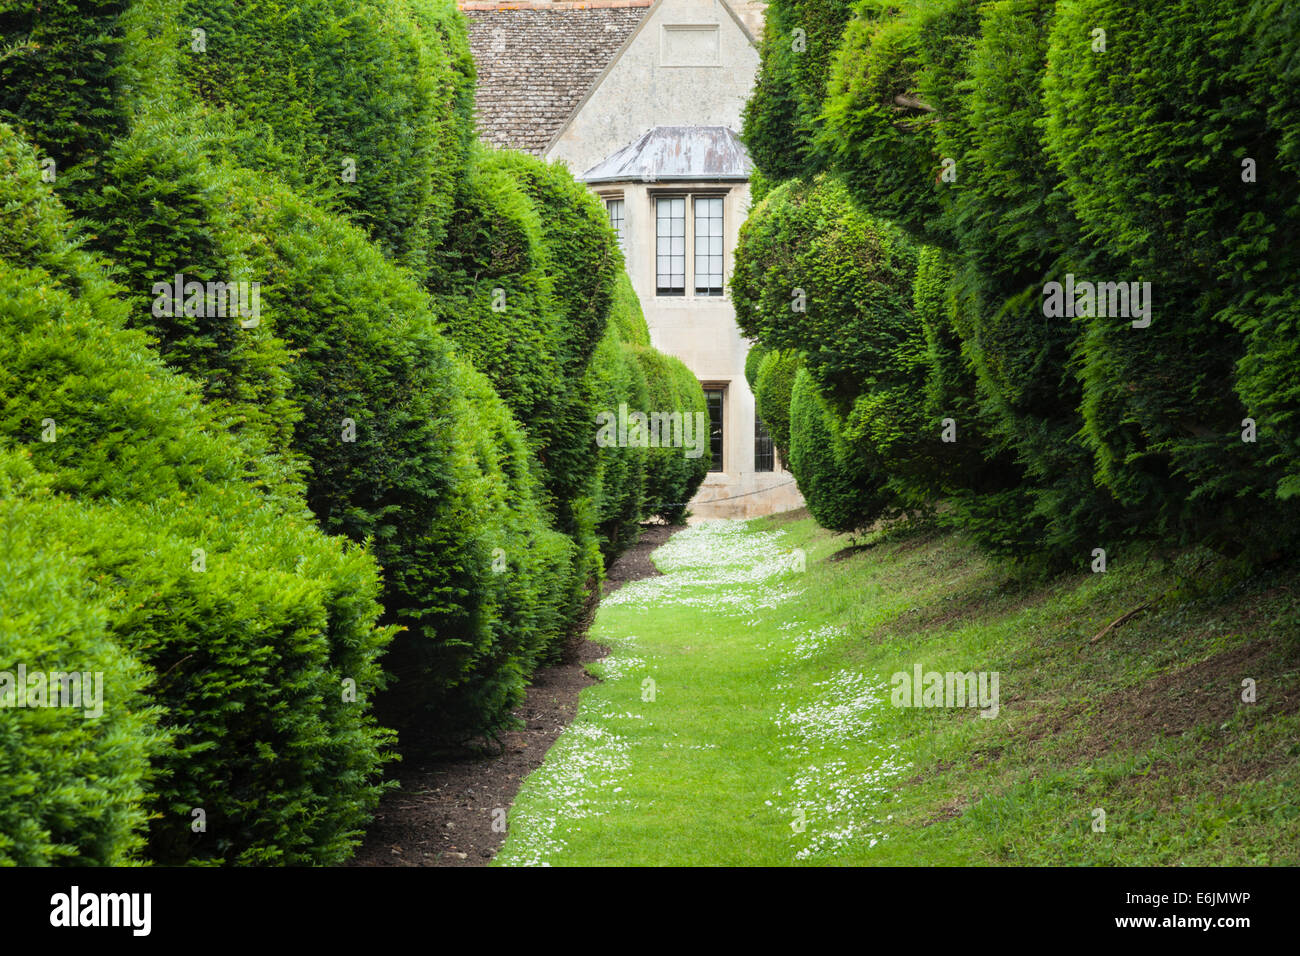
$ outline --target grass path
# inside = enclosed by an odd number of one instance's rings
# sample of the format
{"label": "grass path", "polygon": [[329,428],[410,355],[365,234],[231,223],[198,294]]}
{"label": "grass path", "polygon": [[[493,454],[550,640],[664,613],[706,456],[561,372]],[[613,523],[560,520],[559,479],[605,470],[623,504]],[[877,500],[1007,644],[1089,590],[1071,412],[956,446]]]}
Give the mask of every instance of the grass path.
{"label": "grass path", "polygon": [[[1088,636],[1168,582],[1175,569],[1158,562],[1024,585],[950,537],[887,540],[846,560],[827,560],[847,542],[804,522],[715,522],[680,531],[653,555],[662,576],[629,583],[603,602],[590,636],[612,651],[592,668],[603,681],[583,692],[577,718],[525,783],[509,815],[509,836],[496,862],[505,865],[762,865],[904,863],[1143,863],[1296,862],[1300,833],[1300,732],[1295,644],[1278,639],[1299,619],[1295,595],[1264,583],[1211,599],[1194,596],[1169,602],[1109,635],[1103,650],[1090,646]],[[890,706],[890,675],[918,664],[941,671],[999,670],[1002,702],[998,719],[983,719],[975,709],[910,709]],[[1248,707],[1235,703],[1240,668],[1259,675],[1273,699]],[[1144,717],[1143,693],[1175,700],[1154,722]],[[1109,815],[1105,832],[1094,829],[1098,806]],[[1125,699],[1134,713],[1115,714]]]}

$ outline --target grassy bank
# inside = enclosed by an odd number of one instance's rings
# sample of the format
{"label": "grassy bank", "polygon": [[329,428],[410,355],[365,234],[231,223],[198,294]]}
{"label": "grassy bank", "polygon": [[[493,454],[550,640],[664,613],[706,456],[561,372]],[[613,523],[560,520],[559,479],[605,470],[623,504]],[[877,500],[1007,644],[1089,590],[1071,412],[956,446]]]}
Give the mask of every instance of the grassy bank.
{"label": "grassy bank", "polygon": [[[509,864],[1300,864],[1300,605],[1295,567],[1239,579],[1209,554],[1111,555],[1108,570],[1029,582],[950,535],[900,527],[856,546],[805,519],[703,525],[680,533],[654,555],[663,576],[629,584],[602,604],[591,636],[613,650],[595,669],[605,681],[585,691],[578,718],[523,788],[510,814],[510,837],[497,861]],[[998,715],[984,718],[979,708],[892,706],[891,675],[922,671],[998,672]],[[1242,702],[1245,679],[1255,681],[1255,703]],[[1107,632],[1106,625],[1145,604],[1146,608]]]}

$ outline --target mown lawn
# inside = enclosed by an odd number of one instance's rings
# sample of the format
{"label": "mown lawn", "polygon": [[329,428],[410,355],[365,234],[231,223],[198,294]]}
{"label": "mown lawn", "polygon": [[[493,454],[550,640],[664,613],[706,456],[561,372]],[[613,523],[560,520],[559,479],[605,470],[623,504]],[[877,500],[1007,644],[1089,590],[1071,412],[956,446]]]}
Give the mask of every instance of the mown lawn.
{"label": "mown lawn", "polygon": [[[585,691],[577,720],[526,782],[511,812],[500,864],[848,864],[1300,864],[1300,603],[1295,566],[1240,578],[1208,554],[1110,556],[1108,571],[1032,581],[982,555],[952,535],[902,526],[857,543],[821,530],[809,519],[704,524],[681,532],[654,554],[663,576],[627,584],[602,604],[591,635],[612,653],[592,668],[605,680]],[[891,705],[891,674],[924,670],[999,673],[998,716],[981,718],[978,708],[905,708]],[[1094,642],[1106,624],[1146,603],[1151,606]],[[1246,678],[1255,680],[1256,703],[1241,701]]]}

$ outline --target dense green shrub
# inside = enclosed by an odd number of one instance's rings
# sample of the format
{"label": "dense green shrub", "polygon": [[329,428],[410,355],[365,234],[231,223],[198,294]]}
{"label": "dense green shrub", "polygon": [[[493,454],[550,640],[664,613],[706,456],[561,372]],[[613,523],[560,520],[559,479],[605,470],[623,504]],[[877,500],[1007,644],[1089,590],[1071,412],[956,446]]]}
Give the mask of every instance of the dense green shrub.
{"label": "dense green shrub", "polygon": [[[1256,161],[1256,191],[1267,197],[1264,215],[1242,216],[1240,232],[1232,237],[1234,253],[1229,259],[1230,268],[1237,270],[1235,249],[1241,249],[1241,271],[1251,276],[1250,283],[1238,282],[1239,301],[1222,315],[1245,337],[1243,354],[1237,369],[1236,389],[1248,414],[1257,421],[1260,435],[1254,468],[1265,465],[1272,471],[1265,479],[1251,482],[1266,489],[1271,485],[1278,499],[1294,504],[1300,496],[1300,377],[1293,373],[1300,364],[1300,304],[1293,292],[1295,275],[1300,274],[1300,204],[1296,195],[1300,184],[1300,87],[1296,82],[1298,49],[1294,39],[1300,32],[1300,8],[1278,0],[1258,0],[1250,5],[1241,23],[1251,39],[1235,69],[1238,82],[1249,86],[1255,103],[1261,104],[1268,130],[1264,146],[1275,144],[1275,159],[1251,155]],[[1266,264],[1261,262],[1254,240],[1266,229],[1269,233]],[[1260,209],[1257,199],[1251,209]]]}
{"label": "dense green shrub", "polygon": [[835,531],[852,532],[863,530],[879,518],[889,515],[896,498],[885,486],[884,478],[865,465],[841,439],[839,417],[832,406],[823,399],[811,374],[806,368],[799,368],[793,385],[790,412],[790,452],[789,465],[811,514],[822,526]]}
{"label": "dense green shrub", "polygon": [[[24,453],[7,447],[0,449],[0,616],[0,680],[4,706],[0,708],[0,865],[122,865],[137,860],[143,843],[150,761],[162,756],[168,737],[157,725],[159,716],[142,695],[148,673],[109,636],[108,629],[114,590],[78,553],[85,536],[114,534],[109,508],[93,512],[74,501],[49,494]],[[78,708],[15,707],[27,686],[18,682],[20,664],[30,673],[76,673]],[[41,691],[51,703],[57,688],[48,685]]]}
{"label": "dense green shrub", "polygon": [[601,201],[560,164],[548,164],[532,156],[510,151],[499,151],[493,154],[500,169],[517,183],[532,202],[540,220],[556,297],[560,307],[566,341],[561,358],[571,371],[584,369],[604,333],[622,263],[616,240]]}
{"label": "dense green shrub", "polygon": [[[205,308],[196,316],[175,308],[167,294],[164,310],[156,308],[155,282],[171,286],[179,273],[187,281],[232,283],[261,281],[250,269],[248,236],[229,215],[229,195],[236,189],[248,187],[245,179],[209,157],[220,151],[221,136],[199,128],[194,116],[173,116],[143,122],[111,147],[102,162],[102,187],[75,195],[76,211],[91,225],[90,247],[109,256],[122,280],[130,326],[148,331],[164,361],[200,381],[206,401],[226,414],[230,426],[290,465],[293,426],[300,414],[289,397],[288,351],[273,331],[275,318],[264,308],[254,320]],[[219,304],[208,298],[206,307]]]}
{"label": "dense green shrub", "polygon": [[124,36],[117,20],[130,0],[15,0],[0,9],[0,120],[16,124],[28,140],[38,146],[43,159],[53,159],[55,176],[65,176],[83,163],[93,166],[114,138],[126,130],[129,117],[118,95]]}
{"label": "dense green shrub", "polygon": [[[1249,25],[1238,4],[1174,2],[1156,7],[1123,0],[1090,0],[1061,7],[1053,28],[1045,90],[1045,141],[1080,220],[1087,224],[1087,239],[1107,264],[1087,279],[1150,283],[1150,326],[1133,329],[1127,315],[1081,317],[1086,330],[1081,366],[1086,435],[1096,454],[1098,478],[1151,527],[1182,540],[1267,551],[1276,545],[1277,527],[1264,528],[1280,511],[1274,493],[1278,475],[1267,462],[1282,451],[1268,414],[1257,445],[1241,441],[1242,421],[1251,412],[1234,393],[1235,375],[1248,346],[1241,332],[1294,280],[1300,187],[1278,159],[1287,130],[1274,124],[1259,62],[1251,66],[1262,21]],[[1106,51],[1094,51],[1091,30],[1106,24]],[[1243,161],[1256,162],[1255,182],[1244,181]]]}
{"label": "dense green shrub", "polygon": [[756,342],[750,346],[746,356],[744,370],[746,380],[752,391],[757,389],[759,367],[770,351],[761,342]]}
{"label": "dense green shrub", "polygon": [[[649,449],[632,444],[610,445],[598,448],[598,470],[597,525],[606,566],[636,538],[645,502],[646,460]],[[650,399],[645,374],[631,347],[620,339],[616,325],[611,322],[595,354],[590,370],[592,399],[591,406],[595,413],[594,432],[598,438],[602,412],[617,417],[622,409],[626,413],[650,410]]]}
{"label": "dense green shrub", "polygon": [[826,397],[848,408],[861,392],[874,386],[903,338],[915,324],[911,316],[912,280],[916,263],[916,248],[895,228],[860,213],[837,180],[821,177],[811,182],[791,181],[776,189],[745,221],[735,255],[732,294],[741,331],[771,348],[803,350],[804,363]]}
{"label": "dense green shrub", "polygon": [[[49,490],[103,508],[77,537],[75,552],[98,584],[111,591],[106,629],[114,643],[152,669],[151,697],[163,708],[173,743],[155,760],[159,778],[150,802],[149,857],[157,861],[336,862],[346,857],[380,793],[376,779],[387,735],[376,726],[368,704],[382,680],[377,661],[392,632],[375,627],[379,584],[374,563],[365,552],[321,535],[302,512],[248,484],[247,450],[224,430],[216,412],[201,404],[194,384],[164,369],[141,333],[124,329],[125,308],[84,253],[73,247],[65,215],[41,183],[33,155],[0,126],[0,203],[9,213],[0,223],[0,438],[29,446],[33,467],[47,478]],[[191,830],[193,808],[206,811],[206,832]],[[344,680],[354,681],[355,699],[344,699]]]}
{"label": "dense green shrub", "polygon": [[465,447],[477,476],[473,482],[474,522],[461,533],[480,547],[486,573],[476,579],[483,594],[470,597],[481,601],[486,637],[465,648],[467,655],[461,665],[449,669],[447,656],[469,637],[452,630],[434,633],[414,631],[399,637],[384,664],[397,680],[397,692],[383,700],[383,714],[435,744],[468,732],[494,733],[509,723],[511,711],[522,701],[527,678],[538,664],[554,657],[563,644],[569,624],[576,545],[554,529],[542,503],[534,455],[520,429],[485,377],[461,360],[447,369],[462,398],[447,420],[458,445]]}
{"label": "dense green shrub", "polygon": [[530,435],[539,454],[549,462],[552,448],[566,436],[562,417],[570,387],[562,360],[566,337],[539,213],[502,161],[501,154],[479,147],[460,185],[448,238],[436,252],[428,283],[437,296],[441,327],[476,368],[485,373]]}
{"label": "dense green shrub", "polygon": [[[462,263],[491,261],[505,280],[516,274],[548,278],[555,311],[544,303],[544,288],[538,287],[536,315],[514,317],[535,324],[547,342],[537,361],[558,363],[559,371],[550,379],[545,416],[517,415],[537,438],[544,479],[558,529],[573,538],[577,548],[576,578],[584,582],[574,591],[574,626],[591,608],[601,571],[597,531],[597,447],[593,440],[588,367],[605,330],[614,297],[621,260],[614,235],[600,201],[564,168],[521,153],[485,150],[478,153],[476,162],[497,185],[493,193],[481,189],[476,223],[488,222],[470,241],[475,244],[461,258]],[[516,188],[527,198],[529,209],[505,197]],[[540,243],[534,242],[531,223],[540,225]],[[499,251],[492,227],[502,229]],[[509,402],[510,388],[498,383]],[[520,286],[532,295],[532,288],[521,281]]]}
{"label": "dense green shrub", "polygon": [[[702,387],[687,366],[679,360],[646,346],[633,346],[632,351],[643,373],[648,392],[648,412],[681,413],[684,422],[689,415],[695,447],[662,446],[647,450],[645,489],[645,515],[658,517],[670,523],[683,523],[687,514],[686,506],[694,496],[707,475],[711,460],[709,445],[707,406]],[[696,457],[689,457],[697,448],[701,451]],[[703,432],[693,426],[703,422]]]}
{"label": "dense green shrub", "polygon": [[788,463],[790,442],[790,409],[794,380],[801,365],[799,351],[792,349],[766,352],[758,368],[754,390],[757,413],[766,425],[782,461]]}
{"label": "dense green shrub", "polygon": [[617,277],[614,294],[609,313],[609,323],[615,327],[618,338],[628,345],[651,346],[649,330],[641,304],[626,272],[620,270]]}
{"label": "dense green shrub", "polygon": [[974,0],[914,0],[904,3],[864,0],[855,9],[857,16],[849,22],[830,75],[824,109],[824,122],[816,141],[822,165],[840,172],[854,196],[870,214],[885,218],[929,243],[947,244],[951,242],[943,211],[953,184],[942,177],[956,157],[940,153],[936,136],[945,115],[955,110],[964,89],[964,53],[978,32],[979,3]]}
{"label": "dense green shrub", "polygon": [[849,0],[775,0],[764,9],[764,30],[760,45],[760,65],[753,92],[744,109],[743,139],[756,166],[763,176],[775,181],[814,173],[816,161],[813,144],[826,91],[829,68],[853,6]]}
{"label": "dense green shrub", "polygon": [[359,542],[369,540],[384,571],[385,620],[405,627],[394,652],[415,641],[426,671],[397,685],[394,713],[415,707],[437,716],[421,723],[423,732],[453,736],[496,723],[503,715],[477,713],[472,701],[458,700],[455,689],[493,639],[494,604],[487,511],[479,471],[465,439],[461,416],[467,415],[451,351],[436,330],[433,304],[411,276],[385,258],[359,230],[282,188],[272,187],[245,173],[246,187],[229,195],[229,213],[255,241],[247,250],[251,272],[261,277],[263,299],[296,358],[288,369],[302,417],[294,436],[295,450],[308,462],[307,503],[324,529]]}
{"label": "dense green shrub", "polygon": [[[289,165],[272,170],[320,199],[338,202],[391,256],[420,269],[429,245],[440,237],[451,209],[452,190],[466,144],[463,84],[464,31],[454,26],[449,0],[362,0],[184,0],[177,19],[185,28],[179,66],[187,89],[207,104],[226,109],[244,127],[282,147]],[[205,50],[195,50],[188,31],[205,30]]]}

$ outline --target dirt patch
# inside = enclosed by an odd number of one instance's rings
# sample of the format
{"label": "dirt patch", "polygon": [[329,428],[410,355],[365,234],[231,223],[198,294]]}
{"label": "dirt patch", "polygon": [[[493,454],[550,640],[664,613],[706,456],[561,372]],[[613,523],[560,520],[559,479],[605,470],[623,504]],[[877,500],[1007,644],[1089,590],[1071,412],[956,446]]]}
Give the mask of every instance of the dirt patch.
{"label": "dirt patch", "polygon": [[[485,866],[504,843],[503,820],[526,775],[540,765],[553,743],[575,717],[580,691],[595,682],[584,666],[606,655],[607,649],[584,638],[571,647],[566,661],[537,671],[515,716],[525,723],[522,729],[502,733],[499,747],[480,746],[438,759],[410,757],[397,773],[401,788],[386,795],[350,866]],[[648,557],[679,528],[660,524],[644,526],[639,542],[622,555],[609,570],[604,589],[606,596],[627,582],[659,574]]]}
{"label": "dirt patch", "polygon": [[1114,691],[1088,706],[1074,703],[1027,720],[1021,736],[1032,743],[1048,740],[1073,731],[1081,734],[1065,759],[1094,760],[1108,753],[1145,750],[1161,738],[1180,736],[1202,725],[1219,725],[1231,719],[1239,707],[1256,706],[1276,716],[1300,710],[1300,691],[1291,680],[1269,686],[1257,705],[1244,705],[1240,699],[1242,677],[1259,676],[1264,687],[1269,674],[1278,670],[1268,662],[1276,662],[1280,649],[1273,640],[1247,642],[1190,665],[1161,673],[1143,684]]}
{"label": "dirt patch", "polygon": [[[1266,663],[1279,650],[1272,641],[1243,644],[1186,667],[1161,674],[1141,686],[1120,690],[1100,701],[1083,745],[1085,754],[1095,755],[1115,749],[1118,742],[1133,746],[1148,745],[1160,737],[1178,736],[1204,724],[1216,725],[1229,720],[1243,704],[1240,699],[1242,678],[1254,675],[1265,681],[1272,670]],[[1276,715],[1291,713],[1300,707],[1300,695],[1294,687],[1278,687],[1258,705]]]}

